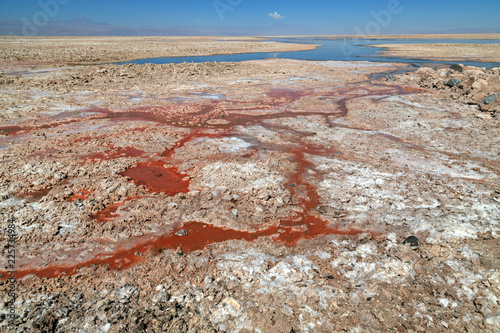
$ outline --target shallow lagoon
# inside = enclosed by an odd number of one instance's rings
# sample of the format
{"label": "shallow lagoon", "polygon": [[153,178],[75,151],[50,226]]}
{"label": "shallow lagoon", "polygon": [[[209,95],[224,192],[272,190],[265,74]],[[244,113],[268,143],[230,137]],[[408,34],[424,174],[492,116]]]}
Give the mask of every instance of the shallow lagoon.
{"label": "shallow lagoon", "polygon": [[408,63],[418,66],[425,64],[434,64],[436,63],[447,64],[461,63],[466,65],[490,68],[500,66],[500,63],[476,62],[471,61],[467,62],[462,61],[458,62],[417,59],[408,59],[393,57],[383,57],[378,54],[384,49],[375,47],[369,47],[366,45],[397,44],[432,43],[466,43],[489,44],[498,44],[500,41],[492,40],[448,39],[362,39],[352,38],[346,39],[342,38],[338,39],[316,38],[311,37],[297,38],[276,38],[272,41],[291,43],[297,43],[320,44],[321,46],[314,50],[303,51],[248,53],[223,55],[180,57],[171,57],[140,59],[121,63],[119,64],[126,64],[130,63],[139,64],[144,64],[148,63],[157,64],[191,62],[197,63],[202,62],[238,62],[250,60],[257,60],[273,58],[279,58],[318,61],[363,61]]}

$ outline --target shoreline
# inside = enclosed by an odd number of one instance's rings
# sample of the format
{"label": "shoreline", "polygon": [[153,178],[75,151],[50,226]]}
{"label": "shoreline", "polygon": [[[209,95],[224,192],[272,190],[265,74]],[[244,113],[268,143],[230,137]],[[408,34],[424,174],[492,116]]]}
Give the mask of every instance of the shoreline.
{"label": "shoreline", "polygon": [[[194,56],[206,56],[247,53],[301,51],[312,50],[320,46],[315,44],[301,44],[258,41],[252,38],[206,37],[146,37],[103,37],[11,37],[2,36],[0,40],[0,62],[3,66],[8,65],[22,65],[26,63],[39,66],[103,64],[130,61],[139,59],[152,58]],[[60,49],[64,52],[56,52]]]}
{"label": "shoreline", "polygon": [[377,53],[378,56],[389,57],[393,57],[407,59],[419,59],[435,61],[470,61],[494,63],[500,63],[500,44],[463,44],[441,43],[432,43],[430,44],[394,44],[366,45],[369,47],[381,48],[384,50]]}
{"label": "shoreline", "polygon": [[332,38],[336,39],[341,38],[375,39],[471,39],[494,40],[500,40],[500,33],[485,33],[483,34],[410,34],[392,35],[394,34],[386,35],[316,35],[294,36],[263,36],[269,38]]}

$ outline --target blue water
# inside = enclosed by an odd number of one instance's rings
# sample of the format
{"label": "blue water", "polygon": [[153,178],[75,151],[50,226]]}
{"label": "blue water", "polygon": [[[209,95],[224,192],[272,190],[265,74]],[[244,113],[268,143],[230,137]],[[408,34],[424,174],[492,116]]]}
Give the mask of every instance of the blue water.
{"label": "blue water", "polygon": [[329,60],[338,61],[359,61],[392,62],[408,63],[416,66],[420,66],[424,64],[449,64],[460,63],[473,66],[490,68],[495,67],[499,67],[500,63],[474,62],[465,62],[463,61],[455,62],[415,59],[405,59],[394,57],[382,57],[377,53],[383,51],[381,48],[365,46],[368,45],[392,44],[429,43],[465,43],[488,44],[500,44],[499,40],[478,40],[434,39],[351,39],[303,38],[275,38],[273,41],[293,43],[318,44],[323,45],[314,50],[286,52],[275,52],[249,53],[225,55],[203,56],[177,57],[151,58],[119,63],[120,64],[144,64],[148,63],[157,64],[191,62],[197,63],[204,62],[239,62],[249,60],[257,60],[275,58],[320,61],[325,61]]}

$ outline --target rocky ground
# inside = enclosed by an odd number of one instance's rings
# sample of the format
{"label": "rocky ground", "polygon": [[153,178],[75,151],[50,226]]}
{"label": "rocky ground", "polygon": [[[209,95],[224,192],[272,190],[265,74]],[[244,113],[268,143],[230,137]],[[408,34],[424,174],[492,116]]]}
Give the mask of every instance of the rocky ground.
{"label": "rocky ground", "polygon": [[43,65],[82,64],[89,64],[113,62],[119,62],[138,59],[164,57],[195,56],[257,52],[275,52],[309,50],[318,46],[310,44],[279,43],[275,42],[263,42],[255,38],[241,37],[236,38],[230,37],[113,37],[16,37],[0,36],[0,62],[2,67],[31,64],[32,66]]}
{"label": "rocky ground", "polygon": [[[446,90],[450,97],[462,103],[476,105],[481,111],[488,112],[491,116],[496,118],[500,117],[500,67],[493,68],[492,70],[485,70],[485,68],[481,68],[459,65],[454,65],[449,68],[434,68],[424,67],[419,69],[416,73],[417,75],[409,77],[409,81],[418,84],[423,87],[441,90]],[[488,118],[488,113],[481,116]]]}
{"label": "rocky ground", "polygon": [[[1,73],[0,214],[5,238],[2,242],[5,267],[2,273],[1,331],[23,332],[337,332],[396,331],[433,332],[450,331],[495,332],[500,329],[499,154],[498,100],[483,107],[481,100],[498,91],[499,70],[461,69],[425,69],[392,75],[404,65],[360,62],[310,62],[279,59],[253,62],[158,65],[27,66],[19,64]],[[466,82],[475,76],[470,88],[448,87],[443,82],[455,77]],[[471,87],[484,79],[481,90]],[[7,260],[14,249],[15,261]]]}

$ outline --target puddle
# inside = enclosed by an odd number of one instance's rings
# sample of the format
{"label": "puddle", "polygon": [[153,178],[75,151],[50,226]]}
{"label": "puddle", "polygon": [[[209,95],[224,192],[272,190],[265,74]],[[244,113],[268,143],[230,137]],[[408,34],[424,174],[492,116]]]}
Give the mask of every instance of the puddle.
{"label": "puddle", "polygon": [[178,193],[187,193],[189,190],[189,179],[185,180],[188,176],[179,172],[176,167],[164,167],[165,163],[164,161],[152,161],[148,162],[140,163],[135,167],[129,169],[124,172],[120,173],[120,175],[128,177],[137,185],[143,185],[151,192],[163,192],[168,195],[174,195]]}

